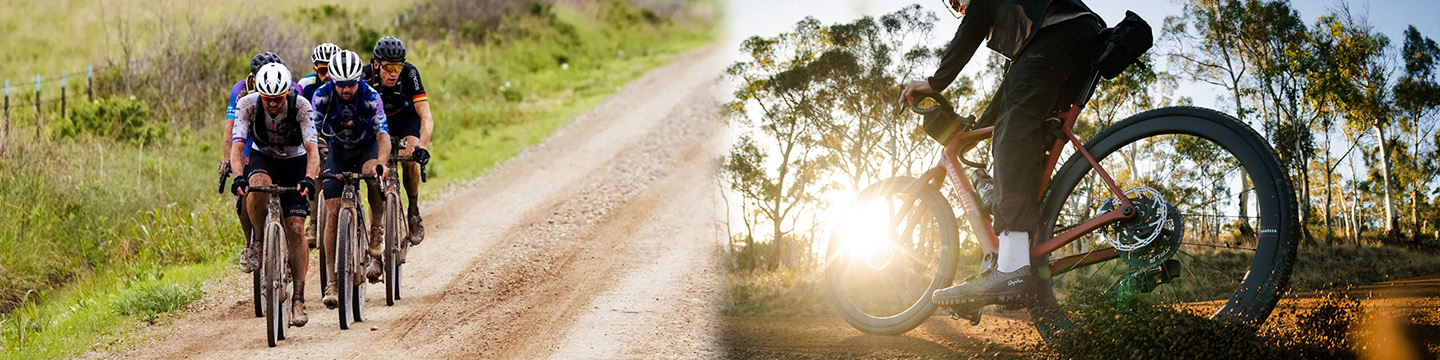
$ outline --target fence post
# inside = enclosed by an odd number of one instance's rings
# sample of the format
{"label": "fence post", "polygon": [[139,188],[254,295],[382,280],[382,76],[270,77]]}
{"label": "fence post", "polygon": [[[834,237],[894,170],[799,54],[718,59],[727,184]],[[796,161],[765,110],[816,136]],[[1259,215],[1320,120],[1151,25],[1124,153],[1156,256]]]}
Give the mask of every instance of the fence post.
{"label": "fence post", "polygon": [[34,100],[36,115],[36,125],[35,138],[38,142],[40,138],[42,126],[41,101],[42,98],[41,93],[41,77],[38,72],[35,76],[35,93]]}
{"label": "fence post", "polygon": [[4,80],[4,105],[3,110],[4,116],[3,133],[0,133],[0,156],[3,156],[8,146],[10,130],[10,114],[9,110],[10,104],[10,84],[8,80]]}
{"label": "fence post", "polygon": [[93,96],[94,92],[93,91],[93,65],[89,65],[87,69],[87,101],[92,102],[94,101]]}
{"label": "fence post", "polygon": [[60,96],[61,103],[60,107],[61,113],[61,119],[66,118],[67,110],[66,106],[67,104],[66,77],[66,73],[62,70],[60,81],[60,89],[61,98]]}

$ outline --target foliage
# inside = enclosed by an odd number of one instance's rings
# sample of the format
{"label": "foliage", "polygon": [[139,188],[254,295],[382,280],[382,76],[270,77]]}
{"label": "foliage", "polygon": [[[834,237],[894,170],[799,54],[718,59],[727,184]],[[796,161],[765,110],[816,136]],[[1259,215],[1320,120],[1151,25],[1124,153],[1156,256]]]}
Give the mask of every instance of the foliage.
{"label": "foliage", "polygon": [[[140,120],[138,128],[161,129],[159,141],[131,142],[107,136],[103,117],[86,118],[61,130],[49,125],[53,138],[33,144],[10,143],[0,165],[0,203],[13,204],[0,220],[0,358],[69,358],[90,347],[122,344],[136,324],[159,321],[165,313],[182,307],[199,296],[197,284],[231,270],[241,243],[233,215],[233,197],[215,195],[214,164],[223,100],[233,82],[247,73],[250,56],[262,49],[278,51],[295,72],[308,67],[309,45],[349,34],[335,34],[335,28],[356,32],[358,44],[367,36],[401,29],[344,26],[379,23],[367,11],[330,6],[306,7],[285,16],[245,16],[177,21],[173,34],[159,29],[150,45],[163,50],[165,66],[140,66],[136,75],[113,68],[97,72],[96,96],[105,104],[99,114],[124,113],[126,121]],[[590,16],[586,10],[555,5],[547,17],[576,29],[581,43],[562,44],[518,35],[501,44],[426,40],[399,33],[413,50],[410,61],[425,72],[437,124],[429,190],[469,180],[545,137],[628,82],[680,52],[711,40],[711,24],[701,19],[684,23],[661,19],[652,25],[611,24]],[[553,33],[552,23],[526,20],[512,24],[522,34]],[[515,82],[509,102],[495,89],[505,82]],[[562,69],[551,54],[569,54],[570,66]],[[139,110],[148,110],[149,116],[131,116]]]}
{"label": "foliage", "polygon": [[168,128],[162,123],[152,121],[148,106],[133,97],[125,98],[107,97],[88,104],[77,106],[69,117],[62,119],[51,129],[53,138],[71,138],[83,135],[99,136],[136,145],[152,144],[168,135]]}
{"label": "foliage", "polygon": [[[803,228],[813,215],[831,206],[816,195],[838,189],[853,189],[885,177],[915,173],[914,163],[935,148],[909,117],[895,116],[894,97],[901,79],[911,76],[923,62],[934,59],[935,51],[914,41],[928,37],[936,16],[914,5],[877,18],[866,17],[847,23],[825,26],[812,17],[798,22],[793,31],[769,38],[751,37],[743,42],[740,49],[748,59],[732,64],[726,71],[727,77],[738,84],[734,100],[726,104],[727,115],[735,125],[746,130],[723,162],[722,175],[728,186],[741,195],[747,244],[743,249],[753,249],[753,239],[769,237],[776,249],[762,263],[767,268],[814,265],[803,262],[818,249],[808,239],[825,237]],[[761,224],[768,225],[768,231],[758,230]]]}

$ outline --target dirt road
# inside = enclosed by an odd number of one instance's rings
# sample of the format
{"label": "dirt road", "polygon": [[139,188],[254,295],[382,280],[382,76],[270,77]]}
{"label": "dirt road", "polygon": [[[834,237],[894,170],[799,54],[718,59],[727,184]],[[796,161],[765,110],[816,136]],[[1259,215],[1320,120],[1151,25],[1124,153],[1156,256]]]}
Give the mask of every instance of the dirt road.
{"label": "dirt road", "polygon": [[[735,358],[812,359],[892,359],[896,358],[1001,359],[1049,359],[1059,356],[1040,346],[1039,336],[1021,312],[1011,312],[985,317],[980,326],[970,326],[966,321],[937,316],[902,336],[866,335],[851,328],[839,317],[791,318],[755,318],[721,317],[720,341],[728,356]],[[1316,337],[1336,337],[1319,341],[1347,341],[1350,353],[1364,359],[1431,359],[1440,357],[1440,274],[1348,288],[1294,294],[1283,299],[1261,333],[1313,342]],[[1339,311],[1325,305],[1354,304],[1355,308]],[[1300,325],[1301,321],[1320,322],[1320,326]],[[1347,297],[1352,300],[1335,302],[1336,297]]]}
{"label": "dirt road", "polygon": [[504,164],[462,192],[425,207],[428,239],[410,252],[404,298],[392,307],[384,306],[382,286],[369,286],[366,320],[343,332],[338,328],[336,312],[323,307],[313,269],[308,288],[309,325],[290,329],[290,336],[276,348],[265,348],[263,322],[253,317],[246,274],[229,275],[197,305],[172,324],[153,330],[152,338],[117,354],[90,354],[94,357],[147,358],[527,358],[706,357],[718,355],[716,306],[719,275],[712,261],[717,247],[715,220],[720,213],[713,177],[717,158],[724,149],[725,130],[716,113],[717,79],[729,60],[727,48],[714,44],[691,52],[638,80],[549,139]]}

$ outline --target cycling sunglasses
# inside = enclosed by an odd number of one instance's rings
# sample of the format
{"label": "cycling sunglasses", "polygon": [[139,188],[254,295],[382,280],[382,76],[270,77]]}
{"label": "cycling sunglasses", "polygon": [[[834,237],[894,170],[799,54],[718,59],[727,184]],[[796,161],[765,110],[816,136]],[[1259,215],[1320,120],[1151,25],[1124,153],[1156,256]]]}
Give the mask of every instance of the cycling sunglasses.
{"label": "cycling sunglasses", "polygon": [[268,95],[260,95],[261,99],[264,101],[270,102],[283,99],[289,95],[290,91],[288,90],[280,94],[272,96]]}
{"label": "cycling sunglasses", "polygon": [[314,72],[317,74],[327,74],[329,68],[328,64],[322,64],[324,63],[320,64],[316,64],[313,68]]}
{"label": "cycling sunglasses", "polygon": [[342,81],[338,80],[332,81],[336,87],[346,87],[358,85],[361,80],[356,79],[354,80],[346,80]]}
{"label": "cycling sunglasses", "polygon": [[392,64],[386,64],[380,65],[381,69],[387,72],[396,73],[400,72],[403,68],[403,63],[390,63]]}

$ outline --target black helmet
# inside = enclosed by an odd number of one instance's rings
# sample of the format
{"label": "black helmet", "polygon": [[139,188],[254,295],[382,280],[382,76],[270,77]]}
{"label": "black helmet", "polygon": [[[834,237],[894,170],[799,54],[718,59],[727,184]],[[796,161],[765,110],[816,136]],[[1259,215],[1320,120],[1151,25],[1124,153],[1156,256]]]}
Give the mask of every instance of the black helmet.
{"label": "black helmet", "polygon": [[271,63],[277,63],[284,64],[282,59],[275,53],[267,51],[262,53],[256,54],[252,59],[250,75],[257,74],[260,68],[264,65]]}
{"label": "black helmet", "polygon": [[387,36],[380,39],[375,45],[373,53],[373,60],[379,61],[400,62],[406,61],[406,49],[403,43],[398,39],[392,36]]}

